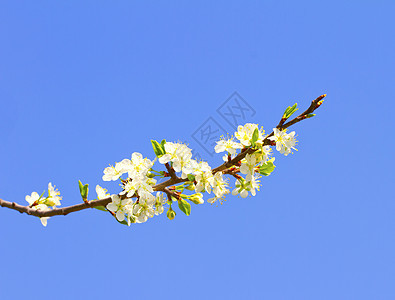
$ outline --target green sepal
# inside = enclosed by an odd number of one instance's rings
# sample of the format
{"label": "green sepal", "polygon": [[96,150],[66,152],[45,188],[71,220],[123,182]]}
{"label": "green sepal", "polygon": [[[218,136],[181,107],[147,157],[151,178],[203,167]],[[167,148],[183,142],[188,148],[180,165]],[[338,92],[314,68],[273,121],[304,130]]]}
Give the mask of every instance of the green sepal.
{"label": "green sepal", "polygon": [[195,180],[195,176],[191,174],[188,174],[187,177],[189,181],[194,182]]}
{"label": "green sepal", "polygon": [[155,140],[151,140],[151,141],[153,148],[154,151],[157,157],[159,157],[165,154],[164,150],[161,145],[162,144],[160,144]]}
{"label": "green sepal", "polygon": [[186,200],[182,199],[178,199],[178,205],[181,211],[185,213],[188,217],[190,214],[191,210],[191,206]]}

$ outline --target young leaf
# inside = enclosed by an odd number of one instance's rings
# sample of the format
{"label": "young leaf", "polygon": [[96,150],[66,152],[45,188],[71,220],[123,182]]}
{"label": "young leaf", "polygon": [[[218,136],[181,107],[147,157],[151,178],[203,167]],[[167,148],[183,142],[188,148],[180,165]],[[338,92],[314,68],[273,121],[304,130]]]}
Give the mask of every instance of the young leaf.
{"label": "young leaf", "polygon": [[292,114],[298,110],[297,105],[297,103],[296,103],[291,107],[289,106],[284,113],[283,118],[288,119]]}
{"label": "young leaf", "polygon": [[190,205],[186,200],[182,199],[178,199],[178,205],[181,211],[185,213],[188,217],[189,216],[191,211],[191,207]]}
{"label": "young leaf", "polygon": [[88,193],[89,189],[88,187],[89,185],[87,184],[83,185],[79,179],[79,186],[81,197],[82,197],[84,201],[86,201],[88,197]]}
{"label": "young leaf", "polygon": [[274,170],[275,166],[272,161],[266,161],[259,169],[259,173],[265,176],[269,176]]}
{"label": "young leaf", "polygon": [[255,142],[257,141],[259,136],[259,132],[258,128],[256,128],[253,133],[251,141],[252,146],[255,146]]}
{"label": "young leaf", "polygon": [[151,141],[153,148],[154,151],[157,157],[159,157],[165,154],[162,148],[161,144],[160,144],[155,140],[151,140]]}
{"label": "young leaf", "polygon": [[161,142],[161,147],[163,151],[164,154],[166,154],[165,148],[164,145],[166,144],[166,140],[164,138]]}

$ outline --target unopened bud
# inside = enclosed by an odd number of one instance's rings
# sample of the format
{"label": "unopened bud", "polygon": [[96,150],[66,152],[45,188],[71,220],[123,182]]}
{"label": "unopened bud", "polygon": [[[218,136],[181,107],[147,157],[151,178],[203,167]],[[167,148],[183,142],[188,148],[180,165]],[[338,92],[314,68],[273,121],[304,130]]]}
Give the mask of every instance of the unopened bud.
{"label": "unopened bud", "polygon": [[167,215],[168,219],[173,220],[175,218],[176,214],[176,212],[170,207],[167,212]]}
{"label": "unopened bud", "polygon": [[197,194],[193,194],[189,196],[189,200],[191,201],[195,204],[202,204],[204,203],[203,196],[201,193],[195,193]]}
{"label": "unopened bud", "polygon": [[190,184],[186,186],[185,185],[185,189],[190,190],[190,191],[195,190],[195,189],[194,185]]}

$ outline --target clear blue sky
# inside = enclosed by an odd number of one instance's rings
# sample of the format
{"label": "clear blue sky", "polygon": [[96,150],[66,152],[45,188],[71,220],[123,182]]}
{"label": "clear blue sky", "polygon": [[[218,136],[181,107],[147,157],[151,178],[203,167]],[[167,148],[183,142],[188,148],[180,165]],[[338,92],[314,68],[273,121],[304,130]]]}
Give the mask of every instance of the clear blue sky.
{"label": "clear blue sky", "polygon": [[236,90],[255,111],[245,122],[257,122],[269,130],[276,124],[285,108],[295,102],[304,108],[319,94],[328,93],[327,99],[315,117],[295,126],[299,141],[299,151],[287,157],[276,154],[276,171],[264,180],[261,192],[254,198],[229,197],[223,206],[193,206],[191,217],[180,214],[171,222],[163,215],[143,224],[130,227],[120,225],[107,214],[94,209],[50,219],[45,229],[37,219],[4,208],[0,209],[0,299],[7,299],[264,299],[395,299],[395,245],[394,158],[394,11],[394,1],[217,1],[181,2],[139,1],[2,1],[0,12],[0,144],[0,198],[24,204],[26,194],[43,191],[50,180],[62,192],[64,206],[79,203],[78,180],[94,185],[101,184],[116,192],[118,186],[102,183],[102,171],[108,164],[129,157],[135,150],[153,159],[150,139],[184,140],[213,165],[220,163],[220,156],[211,157],[191,136],[210,116],[228,132],[231,128],[216,110]]}

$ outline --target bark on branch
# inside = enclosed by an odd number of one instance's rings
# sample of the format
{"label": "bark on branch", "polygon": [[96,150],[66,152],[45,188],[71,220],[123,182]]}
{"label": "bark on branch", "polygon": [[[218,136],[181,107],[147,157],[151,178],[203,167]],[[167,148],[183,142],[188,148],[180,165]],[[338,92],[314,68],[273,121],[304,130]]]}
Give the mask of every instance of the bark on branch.
{"label": "bark on branch", "polygon": [[[14,202],[11,202],[0,199],[0,206],[15,210],[19,212],[38,217],[50,217],[58,215],[66,215],[70,213],[101,206],[105,206],[111,202],[111,196],[103,199],[89,201],[66,207],[43,211],[37,210],[33,207],[25,206],[20,205]],[[281,130],[285,129],[307,118],[307,115],[311,114],[320,106],[322,102],[319,102],[327,95],[324,94],[313,100],[308,109],[287,123],[282,119],[276,127]],[[175,174],[174,169],[167,164],[166,167],[170,175],[170,179],[154,186],[153,189],[156,191],[160,191],[164,192],[169,196],[174,196],[172,191],[170,191],[167,187],[188,181],[188,179],[182,179]],[[212,172],[214,174],[221,171],[231,175],[235,175],[235,170],[228,170],[235,166],[248,154],[255,152],[256,150],[250,147],[245,150],[229,161],[213,169]],[[274,135],[272,131],[263,141],[263,145],[271,145],[272,143],[268,138]],[[124,194],[121,198],[125,198]]]}

